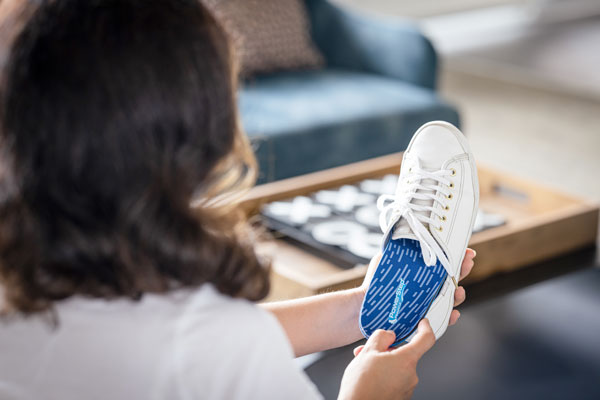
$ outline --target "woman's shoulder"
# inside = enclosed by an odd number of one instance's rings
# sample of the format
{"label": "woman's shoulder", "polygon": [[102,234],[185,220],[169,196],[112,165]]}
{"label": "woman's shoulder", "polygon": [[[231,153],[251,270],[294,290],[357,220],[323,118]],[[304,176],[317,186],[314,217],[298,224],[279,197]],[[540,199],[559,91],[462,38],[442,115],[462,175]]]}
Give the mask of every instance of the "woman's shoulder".
{"label": "woman's shoulder", "polygon": [[283,336],[283,330],[273,315],[256,304],[245,299],[235,298],[221,294],[212,284],[206,284],[191,295],[187,302],[187,308],[181,317],[180,323],[185,326],[200,324],[211,327],[217,330],[222,329],[233,330],[237,332],[243,332],[244,336],[256,335]]}

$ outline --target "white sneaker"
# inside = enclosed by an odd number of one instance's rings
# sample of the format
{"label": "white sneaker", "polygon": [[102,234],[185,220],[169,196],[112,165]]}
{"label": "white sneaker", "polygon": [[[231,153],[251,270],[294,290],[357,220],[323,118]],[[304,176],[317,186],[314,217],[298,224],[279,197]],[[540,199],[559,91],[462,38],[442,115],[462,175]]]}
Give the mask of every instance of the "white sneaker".
{"label": "white sneaker", "polygon": [[395,330],[397,337],[396,344],[410,340],[419,321],[424,317],[428,318],[437,339],[443,334],[448,326],[461,266],[474,224],[479,200],[479,186],[474,158],[463,134],[454,126],[446,122],[436,121],[425,124],[416,132],[404,154],[399,180],[395,195],[384,195],[379,198],[378,205],[381,209],[380,224],[385,234],[382,258],[376,270],[363,302],[359,324],[364,335],[368,337],[377,329]]}

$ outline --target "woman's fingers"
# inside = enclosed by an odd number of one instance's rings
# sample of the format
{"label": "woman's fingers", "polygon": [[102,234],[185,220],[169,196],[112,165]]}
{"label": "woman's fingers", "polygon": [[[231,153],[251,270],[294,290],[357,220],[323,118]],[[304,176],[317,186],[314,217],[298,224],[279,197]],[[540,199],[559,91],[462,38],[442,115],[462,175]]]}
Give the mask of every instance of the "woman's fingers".
{"label": "woman's fingers", "polygon": [[449,326],[451,326],[455,324],[458,320],[460,317],[460,312],[457,310],[453,310],[450,317]]}
{"label": "woman's fingers", "polygon": [[476,252],[472,249],[468,248],[466,251],[461,267],[461,271],[459,279],[460,280],[464,279],[471,271],[474,265],[474,259],[476,256]]}
{"label": "woman's fingers", "polygon": [[[476,257],[476,253],[473,249],[467,248],[461,267],[461,271],[460,275],[459,280],[461,280],[468,276],[474,266],[474,258]],[[466,298],[466,293],[465,288],[461,286],[456,289],[454,296],[454,307],[458,306],[464,302]],[[460,312],[457,310],[453,310],[450,317],[449,324],[451,326],[457,322],[460,317]]]}
{"label": "woman's fingers", "polygon": [[364,346],[365,345],[361,345],[354,348],[353,353],[355,357],[363,350]]}
{"label": "woman's fingers", "polygon": [[398,351],[407,352],[412,352],[416,358],[417,362],[435,343],[435,336],[431,327],[427,319],[422,319],[419,324],[417,329],[417,333],[410,342],[404,346],[398,349]]}
{"label": "woman's fingers", "polygon": [[366,343],[361,351],[372,351],[381,352],[385,351],[393,344],[396,339],[396,335],[393,331],[378,329],[370,336]]}
{"label": "woman's fingers", "polygon": [[466,292],[464,288],[465,287],[460,286],[455,290],[454,297],[454,307],[456,307],[464,302],[466,298]]}

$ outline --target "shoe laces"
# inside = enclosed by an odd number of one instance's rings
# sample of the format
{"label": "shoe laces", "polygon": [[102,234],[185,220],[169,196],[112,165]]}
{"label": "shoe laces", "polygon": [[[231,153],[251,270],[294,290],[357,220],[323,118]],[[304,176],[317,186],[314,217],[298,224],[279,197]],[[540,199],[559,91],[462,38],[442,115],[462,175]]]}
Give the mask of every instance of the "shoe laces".
{"label": "shoe laces", "polygon": [[[451,195],[450,189],[453,183],[447,178],[455,174],[454,170],[443,170],[429,171],[417,166],[412,166],[406,175],[401,177],[402,180],[395,195],[383,195],[378,198],[377,207],[381,211],[379,221],[382,231],[388,234],[390,229],[396,229],[392,233],[392,238],[407,227],[407,233],[412,233],[420,243],[424,262],[429,266],[435,265],[438,258],[447,271],[452,271],[449,260],[445,253],[431,233],[427,226],[442,231],[442,223],[445,219],[444,212],[449,209],[448,201]],[[436,203],[441,207],[435,207]]]}

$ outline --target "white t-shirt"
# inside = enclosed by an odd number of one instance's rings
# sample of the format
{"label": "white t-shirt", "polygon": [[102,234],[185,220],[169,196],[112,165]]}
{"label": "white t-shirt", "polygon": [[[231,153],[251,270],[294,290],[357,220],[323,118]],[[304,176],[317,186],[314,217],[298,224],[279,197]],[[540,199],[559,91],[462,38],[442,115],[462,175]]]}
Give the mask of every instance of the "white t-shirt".
{"label": "white t-shirt", "polygon": [[314,386],[293,361],[293,354],[286,336],[274,316],[249,302],[220,295],[211,285],[204,285],[201,289],[191,292],[179,292],[164,296],[147,295],[139,303],[126,300],[109,301],[75,298],[58,303],[56,307],[60,325],[54,329],[40,317],[8,321],[0,320],[0,400],[88,400],[229,399],[313,399],[321,397]]}

